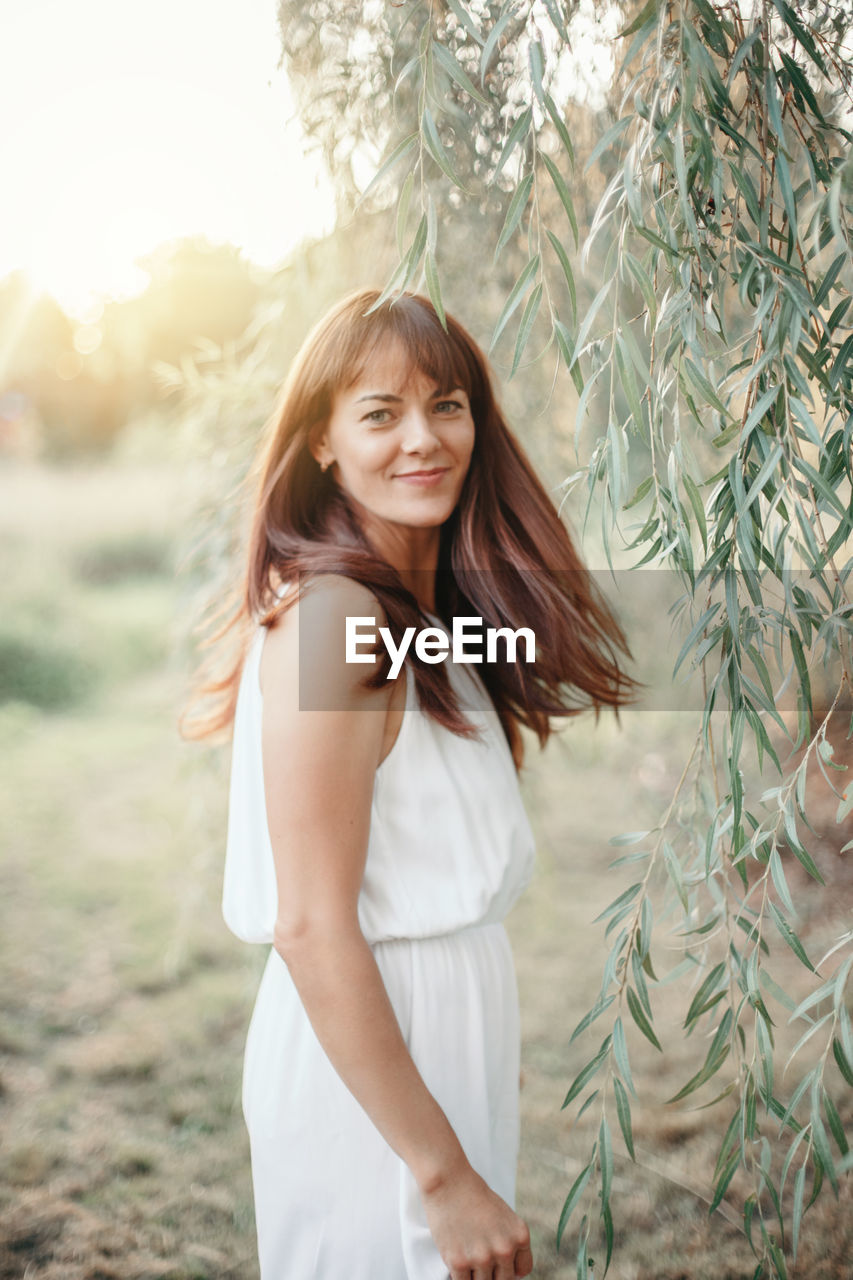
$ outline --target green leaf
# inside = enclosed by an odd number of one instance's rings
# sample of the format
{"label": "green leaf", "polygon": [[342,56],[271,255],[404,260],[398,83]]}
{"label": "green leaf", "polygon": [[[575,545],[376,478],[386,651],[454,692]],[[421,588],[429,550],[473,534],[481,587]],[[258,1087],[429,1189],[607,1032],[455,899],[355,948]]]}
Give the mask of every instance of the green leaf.
{"label": "green leaf", "polygon": [[781,444],[777,443],[773,447],[751,483],[746,495],[743,506],[741,510],[745,512],[756,499],[774,470],[783,452]]}
{"label": "green leaf", "polygon": [[853,1066],[847,1058],[845,1054],[842,1046],[838,1038],[834,1037],[832,1042],[833,1054],[838,1068],[848,1085],[853,1086]]}
{"label": "green leaf", "polygon": [[796,1261],[799,1239],[800,1224],[802,1216],[806,1169],[805,1161],[799,1169],[794,1179],[794,1192],[792,1214],[792,1260]]}
{"label": "green leaf", "polygon": [[421,122],[423,140],[427,150],[439,167],[455,186],[464,191],[465,189],[454,169],[440,140],[435,122],[429,107],[425,105]]}
{"label": "green leaf", "polygon": [[503,226],[496,247],[493,262],[496,263],[501,251],[511,238],[519,223],[529,200],[535,176],[530,172],[522,179],[509,204]]}
{"label": "green leaf", "polygon": [[608,841],[609,846],[620,847],[635,845],[643,841],[651,834],[653,829],[648,829],[621,833],[610,837]]}
{"label": "green leaf", "polygon": [[491,339],[489,354],[493,350],[504,328],[522,299],[527,288],[538,272],[540,264],[540,255],[536,254],[528,262],[520,274],[516,282],[507,298]]}
{"label": "green leaf", "polygon": [[557,1226],[557,1248],[559,1248],[562,1237],[571,1216],[574,1212],[588,1182],[593,1169],[593,1163],[591,1160],[585,1169],[581,1169],[565,1199]]}
{"label": "green leaf", "polygon": [[528,300],[519,326],[509,378],[515,375],[531,333],[541,301],[543,286],[541,282],[535,287]]}
{"label": "green leaf", "polygon": [[[577,316],[577,304],[574,277],[568,257],[564,248],[558,239],[550,229],[546,229],[547,236],[557,256],[569,289],[572,306],[573,317]],[[571,347],[567,342],[567,356],[571,355]]]}
{"label": "green leaf", "polygon": [[432,53],[436,60],[457,84],[470,96],[482,104],[488,106],[489,101],[480,90],[478,90],[452,53],[447,47],[433,40],[431,48]]}
{"label": "green leaf", "polygon": [[612,280],[607,279],[602,286],[587,310],[579,331],[572,356],[572,365],[576,361],[582,349],[587,336],[591,329],[596,315],[604,299],[611,288]]}
{"label": "green leaf", "polygon": [[514,13],[516,5],[510,5],[495,24],[485,41],[480,58],[480,74],[481,84],[485,85],[485,76],[498,43]]}
{"label": "green leaf", "polygon": [[562,0],[544,0],[545,7],[555,29],[566,44],[570,44],[570,39],[562,10]]}
{"label": "green leaf", "polygon": [[549,156],[541,152],[541,158],[549,174],[568,217],[575,242],[576,249],[579,243],[579,231],[572,200],[566,183],[556,166]]}
{"label": "green leaf", "polygon": [[707,976],[694,996],[684,1022],[684,1027],[687,1028],[703,1014],[711,1005],[720,988],[725,985],[726,967],[724,962],[716,965]]}
{"label": "green leaf", "polygon": [[689,357],[685,357],[683,363],[684,370],[689,380],[702,397],[713,407],[725,417],[729,416],[728,410],[716,393],[712,385],[705,375]]}
{"label": "green leaf", "polygon": [[426,281],[429,295],[443,328],[447,331],[446,318],[441,295],[440,285],[434,255],[431,251],[427,251],[424,266]]}
{"label": "green leaf", "polygon": [[528,64],[530,72],[531,80],[536,98],[540,103],[544,103],[544,89],[543,85],[544,63],[542,44],[540,39],[529,41],[528,48]]}
{"label": "green leaf", "polygon": [[625,248],[623,254],[623,259],[636,280],[642,294],[649,315],[651,327],[655,327],[657,312],[657,300],[652,282],[645,269],[637,258]]}
{"label": "green leaf", "polygon": [[721,606],[720,602],[716,602],[706,609],[691,629],[680,651],[671,675],[674,680],[683,662],[707,627],[710,622],[720,610]]}
{"label": "green leaf", "polygon": [[527,136],[533,117],[532,107],[528,107],[517,120],[508,135],[491,180],[493,183],[497,178],[515,147]]}
{"label": "green leaf", "polygon": [[812,972],[817,972],[808,957],[800,940],[794,932],[788,922],[773,902],[768,902],[769,910],[776,926],[783,939],[801,962]]}
{"label": "green leaf", "polygon": [[602,1043],[596,1055],[582,1069],[575,1078],[570,1087],[562,1104],[562,1110],[573,1101],[598,1071],[607,1057],[611,1042],[611,1036],[608,1035]]}
{"label": "green leaf", "polygon": [[621,1017],[617,1017],[614,1024],[612,1034],[612,1041],[613,1053],[617,1068],[631,1093],[636,1097],[631,1071],[623,1023]]}
{"label": "green leaf", "polygon": [[812,1135],[815,1153],[819,1158],[824,1171],[827,1175],[836,1194],[838,1193],[838,1182],[835,1164],[829,1144],[828,1137],[819,1113],[813,1107],[811,1115]]}
{"label": "green leaf", "polygon": [[839,496],[829,485],[824,476],[802,457],[794,453],[792,460],[795,467],[806,475],[819,496],[823,498],[826,504],[845,520],[849,518],[849,514]]}
{"label": "green leaf", "polygon": [[714,1212],[718,1208],[741,1161],[741,1154],[739,1146],[730,1159],[717,1182],[709,1210],[709,1214]]}
{"label": "green leaf", "polygon": [[562,1237],[571,1216],[578,1204],[582,1196],[591,1175],[594,1162],[590,1162],[581,1172],[575,1180],[564,1202],[557,1228],[556,1247],[559,1250]]}
{"label": "green leaf", "polygon": [[402,260],[404,253],[405,231],[414,182],[414,172],[410,172],[404,182],[399,196],[396,220],[396,237],[399,256]]}
{"label": "green leaf", "polygon": [[627,347],[621,332],[617,331],[615,338],[614,356],[616,361],[620,383],[629,407],[630,419],[633,423],[636,430],[640,431],[644,425],[644,420],[637,386]]}
{"label": "green leaf", "polygon": [[605,1263],[603,1275],[606,1276],[612,1257],[614,1238],[614,1230],[613,1226],[612,1213],[609,1206],[609,1202],[605,1202],[602,1207],[601,1212],[601,1219],[604,1225],[606,1249]]}
{"label": "green leaf", "polygon": [[618,895],[595,919],[592,923],[597,923],[603,919],[614,915],[624,906],[628,905],[634,899],[641,889],[641,883],[635,883]]}
{"label": "green leaf", "polygon": [[842,1156],[847,1156],[849,1149],[849,1145],[846,1137],[841,1119],[832,1098],[828,1092],[823,1090],[823,1104],[830,1130]]}
{"label": "green leaf", "polygon": [[378,298],[365,314],[371,314],[384,304],[392,295],[403,292],[411,280],[421,260],[427,240],[427,217],[424,213],[420,220],[411,246],[405,257],[398,265],[390,280]]}
{"label": "green leaf", "polygon": [[367,197],[398,163],[402,158],[412,150],[420,136],[416,132],[409,135],[398,144],[382,164],[358,199],[360,205]]}
{"label": "green leaf", "polygon": [[698,1089],[714,1076],[720,1069],[730,1054],[730,1047],[727,1043],[712,1057],[710,1052],[700,1070],[672,1097],[668,1099],[668,1103],[674,1103],[680,1101]]}
{"label": "green leaf", "polygon": [[577,1280],[589,1280],[591,1270],[594,1265],[594,1260],[588,1258],[588,1238],[589,1234],[588,1215],[584,1215],[581,1223],[576,1254],[576,1274]]}
{"label": "green leaf", "polygon": [[605,1011],[615,999],[615,994],[611,994],[605,997],[600,997],[589,1011],[583,1017],[578,1023],[571,1035],[569,1043],[571,1044]]}
{"label": "green leaf", "polygon": [[841,253],[835,258],[826,272],[815,294],[814,301],[816,307],[821,307],[828,298],[831,290],[842,268],[848,260],[848,253]]}
{"label": "green leaf", "polygon": [[461,25],[481,47],[484,43],[484,39],[467,8],[457,0],[447,0],[448,6],[457,18]]}
{"label": "green leaf", "polygon": [[602,1203],[606,1206],[609,1200],[612,1187],[613,1165],[613,1158],[610,1131],[606,1116],[602,1115],[599,1131],[599,1156],[602,1187],[601,1191]]}
{"label": "green leaf", "polygon": [[546,92],[544,96],[544,104],[566,152],[573,168],[575,162],[574,151],[568,130],[551,95]]}
{"label": "green leaf", "polygon": [[598,159],[621,135],[634,119],[634,116],[624,116],[605,132],[593,149],[584,167],[584,172],[588,171]]}
{"label": "green leaf", "polygon": [[662,1048],[642,1007],[636,993],[632,987],[626,986],[626,993],[629,1010],[635,1023],[643,1034],[658,1050],[662,1052]]}
{"label": "green leaf", "polygon": [[627,1092],[619,1079],[614,1077],[614,1092],[619,1123],[622,1134],[628,1153],[632,1160],[636,1160],[633,1142],[630,1103]]}
{"label": "green leaf", "polygon": [[810,32],[800,22],[797,14],[785,0],[772,0],[774,6],[800,44],[827,80],[831,80],[831,74],[817,48]]}
{"label": "green leaf", "polygon": [[617,38],[624,38],[635,33],[639,30],[648,22],[657,15],[659,4],[659,0],[647,0],[647,2],[633,21],[626,27],[617,33]]}
{"label": "green leaf", "polygon": [[600,1089],[597,1088],[590,1093],[578,1111],[575,1119],[575,1123],[579,1123],[580,1119],[591,1106],[598,1096]]}

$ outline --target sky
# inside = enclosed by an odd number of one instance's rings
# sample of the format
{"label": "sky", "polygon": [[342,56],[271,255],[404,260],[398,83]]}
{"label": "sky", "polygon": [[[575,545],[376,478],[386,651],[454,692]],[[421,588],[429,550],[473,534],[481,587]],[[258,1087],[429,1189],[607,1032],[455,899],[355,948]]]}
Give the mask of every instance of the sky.
{"label": "sky", "polygon": [[51,292],[66,310],[82,319],[100,297],[129,297],[145,288],[147,277],[135,261],[165,241],[197,233],[236,245],[259,266],[276,266],[306,235],[319,235],[333,227],[333,197],[318,157],[307,155],[283,71],[276,70],[279,48],[274,0],[152,0],[141,5],[122,0],[0,0],[0,185],[0,280],[13,270],[25,269],[35,290]]}

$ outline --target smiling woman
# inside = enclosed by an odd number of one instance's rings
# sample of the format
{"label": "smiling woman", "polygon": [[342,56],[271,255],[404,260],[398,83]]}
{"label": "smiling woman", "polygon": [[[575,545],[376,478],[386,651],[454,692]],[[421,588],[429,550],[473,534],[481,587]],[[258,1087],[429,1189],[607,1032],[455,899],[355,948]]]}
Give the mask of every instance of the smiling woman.
{"label": "smiling woman", "polygon": [[[627,701],[632,683],[615,659],[626,644],[494,399],[486,357],[451,316],[444,329],[429,300],[409,294],[378,307],[378,292],[362,292],[341,302],[309,336],[292,367],[259,458],[246,576],[227,628],[248,638],[238,662],[209,688],[221,701],[202,729],[235,725],[223,907],[226,923],[241,939],[272,946],[247,1037],[242,1103],[250,1136],[261,1280],[508,1280],[532,1271],[529,1232],[513,1207],[519,1130],[519,1023],[514,973],[503,921],[532,874],[533,838],[518,786],[523,724],[547,740],[551,717]],[[488,663],[438,661],[429,645],[403,646],[424,621],[423,633],[463,633],[473,617],[508,637],[536,631],[535,662],[516,662],[487,648]],[[346,630],[352,618],[376,620],[387,645],[362,667],[344,661]]]}

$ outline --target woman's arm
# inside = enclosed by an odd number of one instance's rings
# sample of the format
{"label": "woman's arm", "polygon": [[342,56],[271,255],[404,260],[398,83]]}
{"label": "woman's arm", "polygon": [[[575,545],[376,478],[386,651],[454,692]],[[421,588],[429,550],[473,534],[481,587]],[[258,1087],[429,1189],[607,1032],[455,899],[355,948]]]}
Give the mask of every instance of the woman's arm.
{"label": "woman's arm", "polygon": [[[315,1032],[336,1071],[390,1145],[409,1166],[419,1186],[435,1241],[453,1276],[505,1280],[530,1273],[529,1236],[525,1224],[473,1171],[449,1122],[419,1074],[405,1044],[373,954],[359,928],[357,906],[367,848],[375,770],[380,760],[392,686],[365,692],[358,684],[371,667],[343,662],[344,619],[348,615],[377,616],[377,626],[385,621],[372,594],[350,580],[328,577],[318,582],[303,603],[292,608],[265,640],[261,674],[264,698],[263,749],[267,813],[280,893],[274,946],[287,964]],[[321,672],[326,710],[313,710],[305,702],[314,672]],[[303,642],[303,710],[299,710],[299,637]],[[305,611],[300,629],[297,610]]]}

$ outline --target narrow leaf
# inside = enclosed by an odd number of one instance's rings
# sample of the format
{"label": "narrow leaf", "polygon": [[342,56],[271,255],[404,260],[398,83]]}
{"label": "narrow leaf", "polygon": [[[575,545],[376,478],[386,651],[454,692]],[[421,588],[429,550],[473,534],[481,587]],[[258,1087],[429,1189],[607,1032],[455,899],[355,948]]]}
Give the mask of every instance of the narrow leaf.
{"label": "narrow leaf", "polygon": [[445,46],[433,40],[432,47],[432,54],[438,62],[450,76],[464,91],[483,105],[489,105],[488,100],[480,90],[475,86],[450,50]]}
{"label": "narrow leaf", "polygon": [[562,1209],[557,1229],[556,1246],[558,1250],[567,1224],[582,1195],[589,1180],[593,1167],[591,1161],[581,1172],[575,1180],[567,1196]]}
{"label": "narrow leaf", "polygon": [[808,957],[800,940],[794,932],[788,922],[773,902],[768,903],[771,915],[783,939],[798,958],[810,971],[817,972]]}
{"label": "narrow leaf", "polygon": [[632,1160],[636,1159],[633,1143],[630,1103],[626,1090],[618,1078],[614,1078],[614,1092],[619,1123],[626,1148]]}
{"label": "narrow leaf", "polygon": [[520,274],[506,301],[493,333],[489,349],[491,353],[508,321],[519,304],[527,288],[538,272],[540,264],[540,257],[537,253],[528,262]]}
{"label": "narrow leaf", "polygon": [[363,202],[368,196],[406,154],[411,151],[418,139],[418,133],[412,133],[397,145],[376,173],[360,196],[359,202]]}
{"label": "narrow leaf", "polygon": [[528,300],[519,326],[509,378],[515,375],[531,333],[541,301],[543,290],[543,286],[541,282],[536,285]]}
{"label": "narrow leaf", "polygon": [[661,1053],[662,1048],[633,988],[629,986],[626,989],[627,1001],[633,1020],[644,1035]]}
{"label": "narrow leaf", "polygon": [[430,250],[426,254],[424,267],[427,286],[429,295],[443,328],[447,331],[446,318],[441,295],[440,284],[434,254]]}
{"label": "narrow leaf", "polygon": [[579,243],[579,231],[572,200],[566,183],[556,166],[549,156],[542,153],[541,158],[550,176],[569,219],[570,224],[574,238],[576,249]]}

